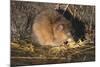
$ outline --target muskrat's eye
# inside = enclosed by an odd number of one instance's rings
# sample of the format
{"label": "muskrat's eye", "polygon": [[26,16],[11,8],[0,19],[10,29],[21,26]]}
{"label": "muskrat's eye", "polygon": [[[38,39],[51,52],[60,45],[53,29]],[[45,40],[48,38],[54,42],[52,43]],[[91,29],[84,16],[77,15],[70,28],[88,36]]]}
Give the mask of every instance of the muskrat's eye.
{"label": "muskrat's eye", "polygon": [[58,31],[62,31],[64,27],[63,26],[61,23],[60,25],[58,25],[57,29]]}
{"label": "muskrat's eye", "polygon": [[65,41],[64,44],[68,44],[68,41]]}

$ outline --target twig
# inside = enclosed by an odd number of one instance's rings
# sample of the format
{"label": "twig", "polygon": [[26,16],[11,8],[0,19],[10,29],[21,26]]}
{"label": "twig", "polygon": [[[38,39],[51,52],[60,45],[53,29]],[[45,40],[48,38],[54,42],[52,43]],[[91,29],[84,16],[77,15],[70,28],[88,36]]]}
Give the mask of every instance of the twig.
{"label": "twig", "polygon": [[90,47],[83,50],[77,51],[76,52],[71,54],[72,55],[74,55],[78,53],[83,53],[85,51],[95,48],[94,46],[92,47]]}
{"label": "twig", "polygon": [[56,9],[60,9],[60,4],[57,4],[55,8]]}
{"label": "twig", "polygon": [[53,58],[49,57],[51,58],[41,57],[11,57],[11,59],[65,59],[65,57],[59,57],[61,58],[57,57],[51,57]]}
{"label": "twig", "polygon": [[66,11],[69,5],[70,4],[67,4],[64,10],[63,14],[63,16]]}
{"label": "twig", "polygon": [[95,48],[94,46],[92,47],[90,47],[80,51],[81,52],[89,50]]}

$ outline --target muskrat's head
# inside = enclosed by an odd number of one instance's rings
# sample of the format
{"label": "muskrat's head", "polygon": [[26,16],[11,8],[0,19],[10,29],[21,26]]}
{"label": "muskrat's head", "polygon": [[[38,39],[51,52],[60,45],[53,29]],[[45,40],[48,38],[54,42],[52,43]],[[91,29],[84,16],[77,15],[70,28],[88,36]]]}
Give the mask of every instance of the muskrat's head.
{"label": "muskrat's head", "polygon": [[73,32],[72,26],[70,22],[71,21],[69,21],[65,19],[62,19],[58,21],[54,24],[53,25],[53,31],[54,35],[53,33],[54,37],[54,44],[55,42],[54,46],[67,45],[71,43],[74,43],[74,40],[72,34],[72,30]]}

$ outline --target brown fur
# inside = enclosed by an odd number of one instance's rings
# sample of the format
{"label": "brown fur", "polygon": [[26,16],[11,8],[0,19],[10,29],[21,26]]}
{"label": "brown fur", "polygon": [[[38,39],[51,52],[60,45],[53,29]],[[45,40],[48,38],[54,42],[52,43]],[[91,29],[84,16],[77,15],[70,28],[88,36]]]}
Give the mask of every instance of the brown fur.
{"label": "brown fur", "polygon": [[33,27],[32,25],[32,30],[34,34],[36,37],[36,38],[40,45],[44,45],[55,46],[63,45],[65,41],[68,41],[69,43],[69,39],[71,41],[72,40],[73,42],[73,39],[70,31],[72,30],[71,23],[67,20],[60,14],[56,11],[52,9],[47,9],[49,10],[46,10],[37,15],[35,19],[34,20]]}

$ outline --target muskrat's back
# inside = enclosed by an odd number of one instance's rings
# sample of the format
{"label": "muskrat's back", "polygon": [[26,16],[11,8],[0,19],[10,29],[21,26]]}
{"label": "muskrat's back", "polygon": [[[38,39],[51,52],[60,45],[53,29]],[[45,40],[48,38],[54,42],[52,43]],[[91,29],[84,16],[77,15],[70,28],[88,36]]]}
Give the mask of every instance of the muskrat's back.
{"label": "muskrat's back", "polygon": [[55,10],[51,9],[47,9],[49,10],[46,10],[42,12],[35,17],[34,22],[32,27],[33,35],[34,35],[37,42],[38,43],[41,45],[58,46],[60,45],[67,44],[69,42],[73,41],[73,38],[71,34],[72,29],[71,24],[71,23],[60,14]]}

